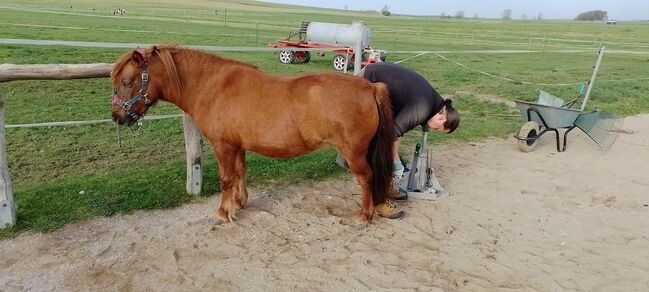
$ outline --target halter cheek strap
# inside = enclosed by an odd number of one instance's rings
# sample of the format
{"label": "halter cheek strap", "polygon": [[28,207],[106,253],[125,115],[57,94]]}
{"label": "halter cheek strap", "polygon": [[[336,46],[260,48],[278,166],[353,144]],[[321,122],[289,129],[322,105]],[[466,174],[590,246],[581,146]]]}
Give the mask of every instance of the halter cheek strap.
{"label": "halter cheek strap", "polygon": [[127,114],[137,121],[144,116],[144,114],[140,115],[131,109],[131,108],[141,100],[144,99],[144,105],[149,106],[153,103],[148,98],[148,83],[149,79],[148,70],[148,65],[146,52],[142,49],[137,49],[137,51],[143,59],[141,66],[142,71],[141,76],[142,83],[141,84],[141,88],[137,95],[133,96],[132,98],[127,101],[123,102],[115,92],[112,104],[122,108],[127,112]]}

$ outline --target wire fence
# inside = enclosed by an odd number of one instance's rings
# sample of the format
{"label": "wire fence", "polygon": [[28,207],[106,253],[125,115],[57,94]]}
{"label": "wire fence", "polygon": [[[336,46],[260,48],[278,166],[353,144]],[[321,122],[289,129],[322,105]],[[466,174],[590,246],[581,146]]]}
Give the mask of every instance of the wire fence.
{"label": "wire fence", "polygon": [[[521,80],[505,77],[500,75],[473,68],[465,64],[443,55],[446,54],[517,54],[546,53],[574,53],[595,52],[595,49],[569,49],[565,50],[549,50],[545,51],[529,50],[474,50],[452,51],[396,51],[392,53],[409,54],[415,54],[414,56],[408,57],[393,63],[401,63],[416,59],[427,54],[431,54],[465,69],[474,72],[496,79],[504,81],[522,84],[545,86],[573,86],[583,84],[583,82],[557,83],[546,83]],[[0,44],[15,45],[63,46],[106,48],[129,48],[148,47],[154,44],[120,43],[63,41],[45,40],[13,39],[0,39]],[[210,51],[225,52],[262,52],[282,50],[301,51],[332,51],[336,48],[274,48],[210,46],[190,45],[185,47]],[[84,125],[89,125],[113,122],[107,118],[102,120],[70,121],[58,121],[38,123],[20,124],[9,124],[4,127],[8,128],[27,128],[50,127],[62,127]],[[603,80],[598,80],[598,82],[617,82],[649,80],[649,77],[638,77],[634,78],[630,78]],[[617,50],[607,50],[607,54],[649,54],[649,52],[621,51]],[[181,117],[177,114],[172,115],[146,116],[147,120],[167,119]]]}
{"label": "wire fence", "polygon": [[[5,125],[5,128],[39,128],[46,127],[44,128],[59,127],[75,126],[84,125],[93,125],[107,123],[114,123],[114,121],[110,119],[101,119],[99,120],[68,121],[50,122],[39,123],[21,124],[11,124]],[[146,121],[155,120],[177,118],[181,118],[183,114],[172,114],[170,115],[162,115],[144,116],[142,119]]]}

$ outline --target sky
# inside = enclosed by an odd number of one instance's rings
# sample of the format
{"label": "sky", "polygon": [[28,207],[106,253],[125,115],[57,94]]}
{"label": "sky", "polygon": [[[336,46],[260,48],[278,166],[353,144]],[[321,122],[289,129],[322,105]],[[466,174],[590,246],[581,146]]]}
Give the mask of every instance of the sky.
{"label": "sky", "polygon": [[472,18],[476,14],[482,18],[501,18],[502,12],[507,9],[512,9],[512,19],[521,19],[524,13],[529,19],[536,18],[541,12],[544,19],[574,19],[579,13],[592,10],[603,10],[608,12],[609,19],[620,20],[649,20],[649,0],[508,0],[449,0],[445,1],[415,0],[334,0],[263,0],[269,2],[328,8],[356,10],[375,10],[379,11],[387,4],[391,12],[397,14],[422,15],[439,15],[443,14],[454,16],[459,11],[463,11],[465,17]]}

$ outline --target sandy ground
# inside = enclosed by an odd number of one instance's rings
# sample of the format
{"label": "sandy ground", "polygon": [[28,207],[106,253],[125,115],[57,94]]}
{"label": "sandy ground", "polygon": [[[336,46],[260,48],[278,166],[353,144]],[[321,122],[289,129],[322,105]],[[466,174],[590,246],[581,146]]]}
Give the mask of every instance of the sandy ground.
{"label": "sandy ground", "polygon": [[547,136],[534,153],[518,152],[513,138],[459,147],[439,147],[435,149],[438,177],[452,196],[437,202],[411,200],[400,205],[408,213],[404,219],[394,221],[380,218],[362,231],[342,223],[359,209],[359,189],[351,179],[302,184],[280,189],[252,189],[248,207],[238,213],[238,223],[212,228],[206,219],[218,206],[218,197],[170,210],[151,211],[84,222],[48,234],[28,234],[0,242],[0,290],[165,291],[233,291],[279,291],[408,290],[431,291],[649,291],[649,116],[629,117],[617,142],[607,154],[600,153],[586,135],[570,133],[567,152],[557,154],[552,136]]}

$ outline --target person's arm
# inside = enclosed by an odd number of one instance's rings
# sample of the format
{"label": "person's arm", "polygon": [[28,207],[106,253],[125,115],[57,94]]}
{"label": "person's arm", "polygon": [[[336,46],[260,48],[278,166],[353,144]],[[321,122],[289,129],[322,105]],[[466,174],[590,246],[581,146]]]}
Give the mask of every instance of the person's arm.
{"label": "person's arm", "polygon": [[393,147],[392,154],[393,160],[391,161],[397,162],[395,161],[400,161],[399,153],[399,149],[401,142],[401,137],[398,137],[393,143]]}
{"label": "person's arm", "polygon": [[402,137],[406,133],[414,128],[427,122],[429,118],[432,106],[426,99],[420,98],[413,98],[413,101],[409,103],[405,106],[396,115],[394,121],[395,126],[395,130],[397,137]]}

